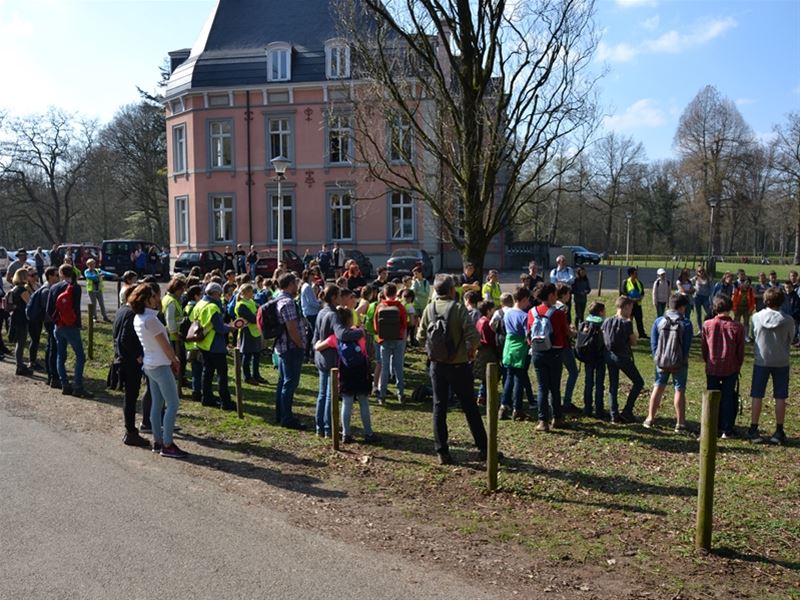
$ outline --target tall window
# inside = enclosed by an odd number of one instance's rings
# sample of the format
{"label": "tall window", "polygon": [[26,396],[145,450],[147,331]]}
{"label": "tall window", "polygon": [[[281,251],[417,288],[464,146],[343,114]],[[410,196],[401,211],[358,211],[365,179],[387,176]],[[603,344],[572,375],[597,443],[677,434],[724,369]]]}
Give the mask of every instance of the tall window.
{"label": "tall window", "polygon": [[209,143],[211,158],[211,168],[227,168],[232,167],[233,162],[232,155],[232,121],[227,120],[209,122]]}
{"label": "tall window", "polygon": [[329,163],[349,163],[351,160],[351,130],[350,117],[346,115],[332,115],[329,120],[329,127],[328,131],[329,143]]}
{"label": "tall window", "polygon": [[175,197],[176,237],[176,244],[184,244],[188,243],[188,197],[186,196]]}
{"label": "tall window", "polygon": [[222,242],[233,241],[233,228],[234,218],[233,197],[229,195],[212,196],[212,238],[214,242]]}
{"label": "tall window", "polygon": [[278,156],[282,156],[291,160],[290,149],[290,141],[291,131],[289,118],[269,118],[268,122],[269,132],[269,156],[268,161]]}
{"label": "tall window", "polygon": [[353,210],[352,199],[349,193],[337,193],[330,194],[331,220],[331,239],[339,241],[346,240],[350,240],[353,238],[352,225]]}
{"label": "tall window", "polygon": [[390,207],[391,223],[391,238],[394,240],[409,240],[414,238],[414,220],[413,201],[410,194],[407,192],[396,191],[391,193]]}
{"label": "tall window", "polygon": [[326,54],[327,76],[330,79],[350,78],[350,49],[347,45],[340,43],[336,44],[332,44],[326,47]]}
{"label": "tall window", "polygon": [[288,47],[272,48],[268,52],[268,81],[288,81],[291,77],[290,50]]}
{"label": "tall window", "polygon": [[172,128],[173,136],[173,173],[182,173],[186,171],[186,132],[185,125],[181,124],[182,125],[177,125]]}
{"label": "tall window", "polygon": [[[293,198],[291,194],[283,194],[283,241],[293,241]],[[277,193],[270,193],[271,211],[270,219],[271,241],[278,241],[278,225],[279,203],[279,198]]]}
{"label": "tall window", "polygon": [[409,121],[405,116],[397,115],[392,120],[390,126],[390,158],[392,162],[410,162],[412,154],[412,142],[411,125]]}

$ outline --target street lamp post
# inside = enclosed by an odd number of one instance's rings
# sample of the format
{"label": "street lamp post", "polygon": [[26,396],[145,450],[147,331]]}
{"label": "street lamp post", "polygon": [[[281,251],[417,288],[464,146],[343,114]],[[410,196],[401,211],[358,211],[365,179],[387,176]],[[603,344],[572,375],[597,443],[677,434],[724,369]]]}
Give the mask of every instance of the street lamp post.
{"label": "street lamp post", "polygon": [[710,224],[709,255],[709,259],[712,259],[717,254],[717,250],[715,247],[715,210],[720,201],[718,198],[712,196],[707,199],[707,202],[710,208]]}
{"label": "street lamp post", "polygon": [[629,211],[625,216],[626,220],[626,265],[629,264],[630,238],[630,226],[632,215]]}
{"label": "street lamp post", "polygon": [[276,173],[275,181],[277,181],[277,193],[278,197],[277,218],[277,263],[283,260],[284,217],[282,187],[282,183],[285,179],[285,172],[290,164],[289,160],[281,155],[270,160]]}

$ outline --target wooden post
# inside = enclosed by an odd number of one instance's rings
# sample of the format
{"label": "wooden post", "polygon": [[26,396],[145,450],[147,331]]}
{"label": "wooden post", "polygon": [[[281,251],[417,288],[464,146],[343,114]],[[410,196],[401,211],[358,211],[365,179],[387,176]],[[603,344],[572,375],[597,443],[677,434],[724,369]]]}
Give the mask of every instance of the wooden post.
{"label": "wooden post", "polygon": [[698,503],[695,542],[696,549],[710,551],[711,546],[713,515],[713,500],[716,456],[717,450],[717,427],[721,395],[720,391],[706,391],[703,396],[700,439],[700,468],[698,488]]}
{"label": "wooden post", "polygon": [[87,338],[88,351],[87,353],[89,360],[94,360],[94,323],[96,311],[94,303],[90,303],[88,307],[88,317]]}
{"label": "wooden post", "polygon": [[488,489],[491,492],[496,492],[498,484],[498,446],[497,442],[498,428],[499,394],[499,388],[498,384],[499,374],[498,363],[489,363],[486,368],[487,402],[488,431],[487,454],[487,467]]}
{"label": "wooden post", "polygon": [[235,349],[234,354],[235,376],[235,383],[236,401],[238,417],[241,419],[243,418],[243,397],[242,374],[242,363],[241,352],[237,349]]}
{"label": "wooden post", "polygon": [[597,292],[598,297],[600,297],[602,293],[603,272],[604,272],[602,268],[599,272],[598,279],[598,294]]}
{"label": "wooden post", "polygon": [[331,402],[331,432],[333,443],[333,450],[338,452],[340,443],[340,433],[339,394],[339,368],[332,368],[330,374],[330,381],[329,379]]}
{"label": "wooden post", "polygon": [[120,298],[122,281],[120,280],[122,279],[117,279],[117,308],[120,308],[121,304]]}

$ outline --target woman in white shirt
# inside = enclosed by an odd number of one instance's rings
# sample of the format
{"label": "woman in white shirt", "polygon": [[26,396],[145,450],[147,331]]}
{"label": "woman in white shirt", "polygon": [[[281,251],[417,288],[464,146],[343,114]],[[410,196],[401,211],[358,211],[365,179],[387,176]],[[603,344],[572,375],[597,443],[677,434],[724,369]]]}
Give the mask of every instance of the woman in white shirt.
{"label": "woman in white shirt", "polygon": [[[185,458],[187,453],[178,448],[173,439],[173,432],[179,404],[179,397],[174,373],[178,373],[180,365],[179,360],[170,342],[166,328],[158,318],[158,309],[160,305],[160,293],[157,284],[138,284],[127,300],[136,315],[134,319],[134,328],[143,348],[143,370],[149,382],[152,400],[150,413],[153,435],[153,452],[159,452],[161,456],[176,458]],[[166,403],[166,410],[162,421],[162,410]]]}

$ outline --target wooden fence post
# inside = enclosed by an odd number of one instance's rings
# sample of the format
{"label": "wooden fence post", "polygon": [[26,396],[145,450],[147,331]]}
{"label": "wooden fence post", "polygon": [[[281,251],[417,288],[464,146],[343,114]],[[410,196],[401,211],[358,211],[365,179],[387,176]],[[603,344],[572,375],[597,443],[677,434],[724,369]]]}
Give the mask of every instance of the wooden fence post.
{"label": "wooden fence post", "polygon": [[117,308],[120,308],[121,304],[120,296],[121,294],[121,287],[122,283],[121,279],[117,279]]}
{"label": "wooden fence post", "polygon": [[235,348],[234,355],[235,377],[235,383],[236,401],[238,417],[241,419],[243,418],[243,397],[242,374],[242,358],[240,350]]}
{"label": "wooden fence post", "polygon": [[713,515],[713,503],[715,468],[717,448],[717,428],[721,395],[720,391],[705,391],[703,397],[700,439],[700,467],[698,489],[698,503],[695,542],[696,549],[710,551],[711,546]]}
{"label": "wooden fence post", "polygon": [[94,360],[94,324],[96,312],[94,303],[90,303],[88,307],[88,317],[87,338],[88,351],[87,353],[89,360]]}
{"label": "wooden fence post", "polygon": [[498,363],[488,363],[486,369],[487,403],[488,431],[487,450],[487,468],[488,488],[490,492],[496,492],[498,484],[498,446],[497,442],[498,428],[499,394],[499,387],[498,385],[499,373]]}
{"label": "wooden fence post", "polygon": [[329,379],[331,402],[331,432],[333,443],[333,450],[338,452],[340,443],[340,433],[339,394],[339,368],[332,368],[330,374],[330,381]]}
{"label": "wooden fence post", "polygon": [[600,297],[602,293],[602,289],[603,275],[604,272],[602,268],[599,272],[598,279],[598,294],[597,292],[598,297]]}

